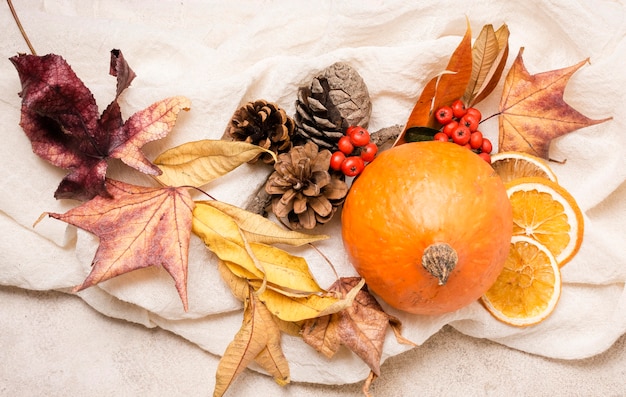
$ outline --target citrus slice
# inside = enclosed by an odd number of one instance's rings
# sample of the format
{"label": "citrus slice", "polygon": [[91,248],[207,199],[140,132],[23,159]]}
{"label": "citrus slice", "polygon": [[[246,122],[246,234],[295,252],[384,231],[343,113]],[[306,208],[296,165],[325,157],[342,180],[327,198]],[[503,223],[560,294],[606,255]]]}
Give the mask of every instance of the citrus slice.
{"label": "citrus slice", "polygon": [[521,327],[533,325],[542,321],[552,313],[560,297],[561,291],[561,281],[560,270],[555,258],[547,248],[531,238],[523,236],[514,236],[511,241],[511,247],[503,270],[496,281],[482,297],[481,301],[488,311],[497,319],[508,324]]}
{"label": "citrus slice", "polygon": [[566,264],[578,251],[582,243],[584,228],[584,224],[582,212],[571,194],[558,184],[547,179],[538,177],[528,177],[526,178],[518,178],[506,184],[507,192],[513,211],[513,236],[523,235],[534,239],[549,249],[556,259],[560,267]]}
{"label": "citrus slice", "polygon": [[554,182],[557,182],[557,177],[548,165],[546,161],[541,158],[522,152],[509,151],[496,153],[491,156],[491,165],[505,183],[521,177],[540,177],[549,179]]}

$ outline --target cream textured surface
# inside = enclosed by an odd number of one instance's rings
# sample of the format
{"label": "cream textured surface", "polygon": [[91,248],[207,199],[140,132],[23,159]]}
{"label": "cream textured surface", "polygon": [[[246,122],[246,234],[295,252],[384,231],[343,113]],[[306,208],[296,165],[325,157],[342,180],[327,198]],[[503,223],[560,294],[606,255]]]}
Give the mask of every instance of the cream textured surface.
{"label": "cream textured surface", "polygon": [[[297,87],[308,84],[315,73],[337,61],[349,62],[364,77],[374,105],[370,131],[404,122],[426,81],[442,70],[464,32],[467,15],[476,34],[482,25],[507,23],[511,32],[509,66],[521,46],[528,71],[536,73],[569,66],[589,57],[591,62],[573,76],[566,91],[565,100],[591,118],[614,117],[610,122],[580,130],[553,142],[551,156],[568,161],[553,166],[559,180],[577,199],[585,214],[586,236],[579,255],[563,269],[563,295],[554,316],[536,327],[518,330],[496,322],[478,303],[446,316],[430,318],[399,313],[407,338],[425,345],[407,353],[389,334],[383,357],[392,357],[378,387],[380,395],[401,395],[409,389],[431,395],[461,392],[460,385],[469,385],[468,393],[482,395],[548,391],[570,394],[624,394],[624,369],[623,336],[626,330],[626,268],[623,257],[626,215],[626,127],[623,114],[626,80],[626,7],[620,1],[432,2],[306,2],[134,1],[30,1],[15,5],[38,52],[62,54],[93,93],[102,110],[114,96],[115,80],[107,74],[109,51],[118,47],[138,76],[120,100],[125,117],[167,96],[184,95],[192,100],[192,110],[182,115],[170,136],[145,148],[150,159],[167,148],[192,140],[220,137],[233,111],[247,101],[262,98],[276,102],[292,114]],[[64,212],[73,204],[55,201],[52,195],[64,173],[36,158],[19,126],[19,81],[10,61],[0,62],[0,127],[3,131],[0,209],[0,283],[2,287],[1,331],[4,359],[0,393],[51,395],[64,389],[75,395],[201,394],[211,389],[218,356],[235,334],[242,320],[239,306],[220,281],[210,256],[197,239],[193,239],[189,275],[189,312],[185,313],[169,278],[159,268],[137,271],[79,293],[81,299],[108,318],[96,314],[74,297],[56,293],[33,293],[25,290],[68,290],[86,277],[98,241],[51,218],[31,227],[43,211]],[[369,370],[346,350],[330,361],[324,360],[298,339],[283,338],[294,381],[324,384],[349,384],[363,380]],[[357,395],[359,387],[296,386],[277,391],[269,378],[249,371],[233,388],[232,396],[265,389],[267,395]],[[214,197],[241,205],[267,172],[248,165],[207,187]],[[27,50],[5,6],[0,13],[3,30],[0,51],[4,59]],[[338,221],[320,230],[334,237],[320,245],[344,277],[353,274],[340,245]],[[334,278],[317,254],[302,250],[322,287],[330,284]],[[495,113],[501,86],[479,107],[483,114]],[[495,118],[482,131],[497,142]],[[455,378],[436,382],[432,374],[452,371]],[[124,167],[112,162],[112,175],[119,176]],[[157,330],[115,320],[120,318]]]}

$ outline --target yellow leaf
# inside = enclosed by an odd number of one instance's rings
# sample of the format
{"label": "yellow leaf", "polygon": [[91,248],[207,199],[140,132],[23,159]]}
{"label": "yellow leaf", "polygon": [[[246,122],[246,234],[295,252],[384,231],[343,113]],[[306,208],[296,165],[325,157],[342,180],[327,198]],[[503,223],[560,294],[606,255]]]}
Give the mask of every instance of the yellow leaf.
{"label": "yellow leaf", "polygon": [[262,216],[229,204],[218,201],[202,201],[201,203],[214,207],[231,217],[238,225],[245,235],[248,241],[267,244],[276,244],[280,243],[294,246],[298,246],[329,238],[325,235],[311,235],[290,230],[285,229],[274,222]]}
{"label": "yellow leaf", "polygon": [[239,276],[231,269],[230,265],[238,266],[237,265],[228,263],[220,260],[218,262],[218,270],[222,278],[226,283],[235,297],[241,301],[244,301],[248,295],[249,286],[247,280]]}
{"label": "yellow leaf", "polygon": [[215,253],[221,260],[234,263],[240,266],[252,274],[257,278],[264,279],[263,269],[251,254],[249,247],[237,224],[231,217],[217,209],[200,201],[195,207],[193,213],[192,231],[201,238],[211,251]]}
{"label": "yellow leaf", "polygon": [[251,362],[255,361],[274,376],[275,380],[281,385],[288,383],[290,379],[288,363],[282,352],[280,341],[281,335],[272,315],[253,293],[249,292],[245,301],[244,316],[242,326],[231,343],[227,347],[217,369],[214,396],[222,396],[235,379]]}
{"label": "yellow leaf", "polygon": [[[327,293],[322,295],[314,294],[307,297],[293,297],[287,296],[270,288],[265,289],[263,292],[258,294],[259,299],[266,305],[267,309],[280,319],[286,321],[295,322],[335,313],[345,309],[351,306],[354,299],[364,283],[363,279],[356,287],[347,294],[345,298],[340,298],[336,295]],[[254,281],[249,284],[256,289],[260,287],[260,282]]]}
{"label": "yellow leaf", "polygon": [[295,293],[307,294],[323,292],[324,290],[318,285],[310,271],[307,263],[305,259],[301,257],[293,255],[283,250],[272,246],[256,243],[250,243],[250,248],[264,270],[267,283]]}
{"label": "yellow leaf", "polygon": [[[218,261],[218,269],[221,276],[233,293],[236,298],[244,302],[248,294],[249,286],[247,279],[236,275],[236,269],[243,269],[235,264]],[[299,322],[284,321],[276,317],[273,318],[275,322],[281,331],[293,336],[300,336],[301,323]]]}
{"label": "yellow leaf", "polygon": [[484,26],[474,44],[472,50],[472,74],[463,99],[467,106],[472,106],[484,99],[493,91],[501,77],[508,55],[508,43],[509,31],[507,25],[502,25],[496,32],[491,24]]}
{"label": "yellow leaf", "polygon": [[200,187],[221,176],[226,174],[236,168],[252,159],[260,153],[269,151],[256,145],[237,141],[213,140],[201,140],[183,144],[177,147],[167,150],[157,157],[153,162],[162,170],[162,175],[155,177],[163,184],[169,186],[187,186]]}

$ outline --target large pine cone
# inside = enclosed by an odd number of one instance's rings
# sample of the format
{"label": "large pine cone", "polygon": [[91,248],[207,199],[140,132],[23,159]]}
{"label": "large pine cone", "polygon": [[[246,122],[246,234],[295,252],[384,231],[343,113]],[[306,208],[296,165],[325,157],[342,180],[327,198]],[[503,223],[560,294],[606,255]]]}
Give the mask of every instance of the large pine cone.
{"label": "large pine cone", "polygon": [[337,151],[337,143],[347,126],[356,125],[367,127],[369,120],[372,106],[367,87],[358,72],[346,63],[338,62],[325,69],[322,73],[313,79],[310,87],[300,87],[298,91],[298,98],[296,102],[296,112],[294,119],[296,126],[296,144],[311,140],[321,148]]}
{"label": "large pine cone", "polygon": [[348,185],[337,175],[332,175],[328,172],[331,154],[328,150],[319,150],[318,146],[311,141],[301,146],[294,146],[289,153],[285,153],[278,156],[278,160],[274,166],[275,171],[270,176],[265,186],[266,192],[272,196],[272,210],[277,217],[282,219],[286,218],[293,229],[312,229],[318,224],[322,224],[328,222],[345,199],[348,191]]}
{"label": "large pine cone", "polygon": [[[291,137],[293,136],[295,127],[293,119],[288,116],[285,111],[276,104],[261,99],[246,104],[240,108],[234,113],[226,130],[227,134],[235,140],[242,141],[254,144],[269,150],[277,154],[287,152],[291,149],[292,145]],[[274,158],[268,153],[262,153],[248,162],[252,163],[256,162],[259,158],[268,164],[274,163]]]}

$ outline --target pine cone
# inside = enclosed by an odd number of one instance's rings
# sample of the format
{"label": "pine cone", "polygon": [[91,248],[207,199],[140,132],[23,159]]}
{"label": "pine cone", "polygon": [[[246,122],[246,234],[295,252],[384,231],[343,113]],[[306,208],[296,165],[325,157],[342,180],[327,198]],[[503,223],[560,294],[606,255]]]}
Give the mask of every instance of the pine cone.
{"label": "pine cone", "polygon": [[298,98],[296,102],[296,112],[294,119],[296,126],[295,145],[309,140],[319,145],[320,148],[336,151],[338,142],[347,126],[354,125],[367,126],[371,112],[372,107],[367,87],[358,72],[345,63],[338,62],[325,69],[322,73],[313,79],[310,87],[300,87],[298,91]]}
{"label": "pine cone", "polygon": [[[290,118],[282,108],[275,104],[261,99],[246,104],[237,110],[234,114],[227,128],[227,134],[235,140],[251,143],[272,151],[277,154],[288,152],[292,146],[291,138],[294,132],[295,126],[292,118]],[[274,158],[268,153],[263,153],[248,162],[254,164],[260,157],[265,163],[270,164],[274,163]]]}
{"label": "pine cone", "polygon": [[275,170],[268,180],[265,186],[266,192],[272,196],[272,209],[277,218],[286,218],[293,229],[312,229],[318,224],[322,224],[328,222],[346,197],[348,190],[347,184],[337,175],[332,175],[328,172],[331,154],[328,150],[319,150],[318,146],[311,141],[301,146],[294,146],[289,153],[279,154],[278,160],[274,166]]}

